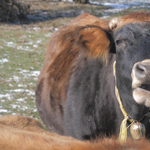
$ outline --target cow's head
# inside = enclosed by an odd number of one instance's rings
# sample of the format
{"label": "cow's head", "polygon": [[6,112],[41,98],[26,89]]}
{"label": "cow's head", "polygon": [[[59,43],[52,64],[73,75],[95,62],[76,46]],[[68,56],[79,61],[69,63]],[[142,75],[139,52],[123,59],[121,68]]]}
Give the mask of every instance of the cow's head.
{"label": "cow's head", "polygon": [[113,32],[114,39],[116,50],[116,61],[117,81],[118,79],[117,85],[122,99],[135,101],[139,104],[143,104],[148,107],[150,107],[150,22],[148,22],[150,17],[150,14],[142,13],[137,13],[139,14],[134,14],[128,15],[128,19],[125,15],[125,17],[113,20],[109,23],[114,31]]}
{"label": "cow's head", "polygon": [[134,14],[127,15],[121,18],[116,18],[111,21],[109,25],[112,32],[109,30],[103,30],[102,28],[94,27],[91,28],[89,27],[79,32],[79,38],[78,44],[84,48],[90,56],[101,56],[105,61],[110,52],[116,53],[116,62],[117,84],[121,98],[126,101],[129,101],[136,104],[142,104],[150,108],[150,21],[150,14],[144,13],[136,13]]}

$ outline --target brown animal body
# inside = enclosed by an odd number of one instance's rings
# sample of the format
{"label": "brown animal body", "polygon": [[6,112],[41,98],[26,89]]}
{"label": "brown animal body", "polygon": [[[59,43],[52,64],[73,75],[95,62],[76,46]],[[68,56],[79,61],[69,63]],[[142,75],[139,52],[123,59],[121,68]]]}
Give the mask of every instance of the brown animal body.
{"label": "brown animal body", "polygon": [[[74,43],[76,40],[74,33],[81,27],[89,24],[93,25],[97,25],[109,30],[108,23],[110,22],[102,20],[101,20],[89,14],[84,14],[76,18],[66,26],[61,28],[59,31],[54,33],[51,38],[48,45],[45,61],[40,75],[38,80],[36,92],[36,102],[39,113],[42,119],[48,128],[50,130],[52,126],[57,129],[56,132],[62,134],[64,134],[64,128],[63,130],[64,124],[64,106],[66,102],[66,95],[67,93],[70,76],[73,68],[72,66],[76,58],[79,54],[78,47],[76,48],[75,46],[75,52],[74,50],[70,51],[74,45]],[[106,41],[103,38],[103,34],[99,37],[99,41],[100,40]],[[97,47],[93,53],[97,53],[96,52],[101,45]],[[96,44],[95,46],[91,43],[93,47],[93,49],[98,45]],[[87,38],[89,38],[90,34],[89,33],[89,37],[87,34]]]}
{"label": "brown animal body", "polygon": [[118,141],[118,140],[114,138],[110,139],[106,138],[102,139],[98,139],[94,141],[88,142],[90,141],[80,141],[73,138],[62,136],[52,133],[45,131],[37,120],[28,117],[20,116],[2,116],[4,117],[0,117],[0,149],[3,150],[111,150],[133,149],[136,150],[146,150],[150,149],[150,142],[145,139],[143,139],[139,141],[134,141],[130,139],[127,142],[127,144],[121,145]]}
{"label": "brown animal body", "polygon": [[[150,105],[150,76],[150,41],[150,13],[145,13],[142,12],[130,14],[110,21],[99,19],[89,14],[84,14],[79,16],[66,26],[61,28],[53,34],[50,39],[44,64],[37,82],[36,93],[36,104],[41,118],[50,131],[52,127],[58,134],[71,136],[81,140],[88,140],[92,138],[118,135],[120,131],[120,126],[124,116],[120,108],[115,92],[115,84],[117,85],[123,106],[129,117],[144,124],[146,129],[146,137],[150,139],[150,126],[149,119],[146,114],[148,113]],[[116,60],[116,84],[113,73],[113,65]],[[127,126],[130,126],[131,121],[127,121]],[[128,130],[128,134],[130,137],[130,133]]]}
{"label": "brown animal body", "polygon": [[[69,81],[73,66],[72,66],[76,58],[79,54],[80,52],[78,48],[74,43],[76,40],[75,34],[78,30],[81,27],[89,24],[101,26],[103,28],[109,30],[108,23],[110,22],[106,20],[101,20],[89,14],[84,14],[76,18],[66,26],[61,28],[59,31],[54,33],[51,38],[48,45],[47,52],[44,64],[40,75],[38,80],[36,92],[36,102],[39,113],[42,119],[48,128],[49,129],[54,128],[52,129],[57,129],[56,132],[61,134],[65,134],[63,129],[64,125],[64,106],[66,102],[66,97],[68,89]],[[94,43],[90,45],[93,46],[93,50],[97,45],[98,47],[90,54],[88,55],[98,55],[98,48],[102,46]],[[103,39],[103,35],[99,34],[102,35],[97,39],[99,40],[106,41]],[[90,32],[87,36],[88,39],[90,36]],[[106,46],[109,46],[109,43],[106,43]],[[73,46],[74,48],[75,49],[71,50]]]}

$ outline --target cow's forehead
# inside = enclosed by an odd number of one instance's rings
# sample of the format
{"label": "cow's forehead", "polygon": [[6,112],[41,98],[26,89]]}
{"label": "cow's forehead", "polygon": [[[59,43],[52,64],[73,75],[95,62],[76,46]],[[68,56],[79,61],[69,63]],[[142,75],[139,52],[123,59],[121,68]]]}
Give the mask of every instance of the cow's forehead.
{"label": "cow's forehead", "polygon": [[124,16],[117,19],[118,21],[117,26],[115,30],[118,29],[119,29],[126,25],[131,23],[135,23],[140,22],[138,23],[142,22],[140,23],[146,22],[150,22],[150,13],[140,12],[138,13],[132,13]]}
{"label": "cow's forehead", "polygon": [[146,35],[149,34],[150,36],[150,22],[132,22],[128,24],[125,24],[124,26],[116,28],[117,29],[113,32],[114,34],[113,33],[114,37],[115,37],[119,35],[130,37],[131,33],[132,35],[134,34],[138,34],[144,36],[146,33]]}

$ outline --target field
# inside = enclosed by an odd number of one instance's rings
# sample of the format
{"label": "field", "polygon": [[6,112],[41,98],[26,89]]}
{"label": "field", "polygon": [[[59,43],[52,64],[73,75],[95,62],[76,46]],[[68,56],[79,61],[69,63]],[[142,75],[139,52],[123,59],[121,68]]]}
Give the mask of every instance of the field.
{"label": "field", "polygon": [[[38,114],[35,103],[35,89],[38,75],[43,64],[47,45],[52,33],[62,26],[67,24],[72,18],[84,12],[88,12],[98,17],[103,17],[104,12],[111,9],[110,7],[104,6],[92,5],[88,4],[84,5],[70,3],[64,2],[59,3],[55,3],[49,4],[49,8],[45,3],[39,5],[33,5],[31,8],[30,21],[25,24],[19,23],[15,24],[3,23],[0,24],[0,82],[0,116],[5,115],[23,115],[28,116],[39,119],[41,121]],[[113,14],[106,18],[110,19],[115,16],[121,16],[130,12],[142,10],[144,8],[136,9],[129,8],[120,12]],[[37,15],[37,11],[40,18],[38,19],[34,17]],[[47,12],[45,17],[44,12]],[[148,11],[148,9],[145,10]]]}

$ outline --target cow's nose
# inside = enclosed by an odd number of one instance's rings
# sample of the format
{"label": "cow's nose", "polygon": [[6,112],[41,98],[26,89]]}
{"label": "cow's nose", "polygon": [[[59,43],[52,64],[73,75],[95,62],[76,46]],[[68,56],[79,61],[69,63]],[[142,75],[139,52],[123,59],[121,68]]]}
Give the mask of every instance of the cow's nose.
{"label": "cow's nose", "polygon": [[142,82],[146,80],[148,78],[149,80],[150,74],[150,65],[139,63],[137,64],[136,64],[135,68],[134,72],[135,70],[135,75],[139,81],[140,80]]}
{"label": "cow's nose", "polygon": [[146,59],[146,60],[139,62],[138,62],[135,64],[134,64],[131,75],[132,77],[132,88],[136,88],[139,87],[144,84],[144,85],[147,84],[145,85],[149,84],[150,86],[150,59]]}
{"label": "cow's nose", "polygon": [[145,78],[147,70],[145,65],[141,64],[137,64],[135,67],[135,75],[139,78],[137,79],[141,79]]}

